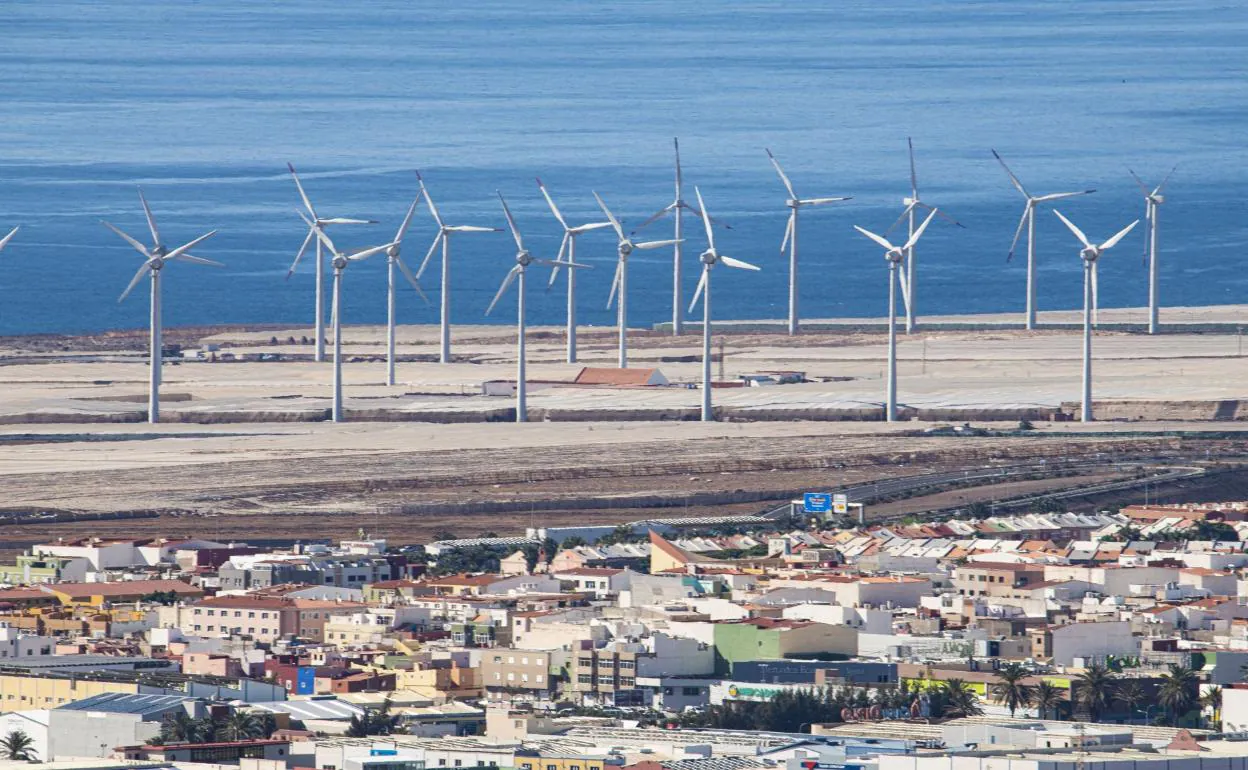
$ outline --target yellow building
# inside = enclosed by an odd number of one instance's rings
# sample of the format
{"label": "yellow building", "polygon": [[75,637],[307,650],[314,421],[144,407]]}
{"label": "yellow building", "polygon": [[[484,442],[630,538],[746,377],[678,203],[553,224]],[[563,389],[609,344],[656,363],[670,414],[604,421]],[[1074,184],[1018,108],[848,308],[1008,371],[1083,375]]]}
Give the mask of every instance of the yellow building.
{"label": "yellow building", "polygon": [[138,692],[138,684],[134,682],[113,682],[13,674],[0,674],[0,712],[6,712],[53,708],[74,701],[105,693],[134,694]]}
{"label": "yellow building", "polygon": [[608,759],[604,757],[576,754],[549,753],[526,751],[516,751],[515,760],[515,766],[517,770],[602,770],[613,769],[622,765],[622,760],[617,758]]}

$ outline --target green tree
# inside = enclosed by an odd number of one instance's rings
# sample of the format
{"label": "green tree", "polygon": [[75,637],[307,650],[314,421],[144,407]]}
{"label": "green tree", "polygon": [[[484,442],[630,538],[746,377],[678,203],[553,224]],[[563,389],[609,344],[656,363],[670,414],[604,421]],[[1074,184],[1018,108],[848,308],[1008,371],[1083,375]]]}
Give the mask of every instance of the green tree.
{"label": "green tree", "polygon": [[1211,712],[1211,727],[1220,730],[1222,700],[1223,688],[1215,686],[1211,688],[1202,695],[1200,699],[1201,706]]}
{"label": "green tree", "polygon": [[969,717],[982,715],[983,711],[976,695],[969,684],[963,680],[956,678],[945,681],[940,691],[943,703],[943,709],[942,716],[949,718]]}
{"label": "green tree", "polygon": [[1135,681],[1127,681],[1120,684],[1115,691],[1114,700],[1124,705],[1133,717],[1141,705],[1147,701],[1147,696],[1141,684]]}
{"label": "green tree", "polygon": [[1166,673],[1160,677],[1161,682],[1158,688],[1158,702],[1167,710],[1169,723],[1173,725],[1197,703],[1198,676],[1194,670],[1175,664],[1170,664]]}
{"label": "green tree", "polygon": [[998,682],[993,685],[993,693],[1009,710],[1010,716],[1014,717],[1017,709],[1031,704],[1034,694],[1034,688],[1024,683],[1024,679],[1031,674],[1024,666],[1016,662],[1011,662],[1000,669],[997,673]]}
{"label": "green tree", "polygon": [[389,735],[398,731],[400,721],[400,717],[391,713],[392,700],[389,694],[377,710],[368,709],[361,715],[356,715],[351,718],[346,732],[346,736],[359,738],[380,735]]}
{"label": "green tree", "polygon": [[37,757],[33,747],[34,743],[32,738],[22,730],[13,730],[0,739],[0,756],[7,760],[26,761],[36,761]]}
{"label": "green tree", "polygon": [[179,710],[167,716],[162,720],[160,731],[160,739],[165,743],[196,742],[200,739],[200,727],[197,721],[183,710]]}
{"label": "green tree", "polygon": [[1035,688],[1032,695],[1031,704],[1036,707],[1039,719],[1052,718],[1057,718],[1063,697],[1061,689],[1049,682],[1042,680]]}
{"label": "green tree", "polygon": [[1090,666],[1077,676],[1073,683],[1075,700],[1087,711],[1093,721],[1097,721],[1115,697],[1116,682],[1111,672],[1102,664],[1097,663]]}
{"label": "green tree", "polygon": [[1224,522],[1201,520],[1195,525],[1190,539],[1197,540],[1237,542],[1240,538],[1236,530]]}
{"label": "green tree", "polygon": [[217,731],[221,737],[228,741],[241,741],[261,737],[264,728],[260,720],[254,713],[243,711],[234,711],[226,718]]}

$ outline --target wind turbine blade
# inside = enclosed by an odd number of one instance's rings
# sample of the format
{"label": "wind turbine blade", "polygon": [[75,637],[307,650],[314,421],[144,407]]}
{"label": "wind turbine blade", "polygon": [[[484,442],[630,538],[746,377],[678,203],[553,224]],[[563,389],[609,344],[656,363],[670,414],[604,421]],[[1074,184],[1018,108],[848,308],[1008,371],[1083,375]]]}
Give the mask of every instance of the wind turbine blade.
{"label": "wind turbine blade", "polygon": [[761,271],[759,267],[747,262],[727,256],[720,255],[717,260],[729,267],[754,271]]}
{"label": "wind turbine blade", "polygon": [[524,252],[524,247],[522,239],[508,206],[500,191],[496,191],[502,205],[508,227],[519,250]]}
{"label": "wind turbine blade", "polygon": [[499,228],[474,226],[449,226],[444,229],[451,232],[498,232],[503,231]]}
{"label": "wind turbine blade", "polygon": [[766,148],[764,148],[772,164],[782,181],[788,192],[791,199],[796,200],[798,197],[789,179],[776,159],[770,150]]}
{"label": "wind turbine blade", "polygon": [[892,251],[896,248],[885,238],[854,224],[854,229],[870,239],[888,251]]}
{"label": "wind turbine blade", "polygon": [[565,231],[551,274],[547,286],[548,291],[554,285],[559,273],[560,266],[565,265],[563,258],[570,241],[573,236],[569,233]]}
{"label": "wind turbine blade", "polygon": [[307,223],[316,236],[329,250],[331,254],[335,254],[339,253],[332,241],[322,228],[318,227],[304,216],[300,214],[301,218]]}
{"label": "wind turbine blade", "polygon": [[153,243],[157,244],[161,243],[159,232],[152,213],[143,193],[140,187],[138,192],[147,223],[153,239]]}
{"label": "wind turbine blade", "polygon": [[567,229],[567,232],[575,235],[596,230],[613,227],[612,223],[608,222],[598,222],[596,223],[590,223]]}
{"label": "wind turbine blade", "polygon": [[212,236],[218,231],[212,230],[177,248],[165,255],[166,260],[177,259],[200,243]]}
{"label": "wind turbine blade", "polygon": [[422,276],[430,261],[445,235],[441,230],[440,230],[431,244],[416,273],[417,278]]}
{"label": "wind turbine blade", "polygon": [[410,270],[400,256],[395,258],[395,262],[403,275],[408,281],[416,292],[427,305],[431,304],[429,299],[423,291],[419,284],[417,279]]}
{"label": "wind turbine blade", "polygon": [[635,234],[654,222],[662,218],[675,208],[675,203],[666,206],[645,220],[631,232]]}
{"label": "wind turbine blade", "polygon": [[624,263],[623,261],[617,261],[617,266],[613,278],[606,307],[609,311],[613,307],[621,278],[621,274]]}
{"label": "wind turbine blade", "polygon": [[11,231],[0,240],[0,251],[2,251],[8,243],[10,241],[20,228],[20,226],[15,226]]}
{"label": "wind turbine blade", "polygon": [[812,206],[818,206],[851,200],[851,197],[825,197],[821,198],[804,199],[799,202],[803,205]]}
{"label": "wind turbine blade", "polygon": [[1099,249],[1102,251],[1108,250],[1114,246],[1124,237],[1138,224],[1139,220],[1137,219],[1100,245]]}
{"label": "wind turbine blade", "polygon": [[287,273],[286,277],[287,281],[295,271],[302,257],[315,236],[315,228],[310,228]]}
{"label": "wind turbine blade", "polygon": [[1027,218],[1031,213],[1031,203],[1029,202],[1023,209],[1023,214],[1018,220],[1018,226],[1014,231],[1014,240],[1010,241],[1010,249],[1009,253],[1005,255],[1005,261],[1008,262],[1014,258],[1014,250],[1018,245],[1018,239],[1023,235],[1023,225],[1027,224]]}
{"label": "wind turbine blade", "polygon": [[510,269],[501,283],[499,288],[485,312],[486,316],[490,315],[497,303],[513,282],[521,269],[521,265],[517,264]]}
{"label": "wind turbine blade", "polygon": [[292,164],[288,163],[288,167],[296,185],[300,196],[308,212],[314,220],[317,219],[316,213],[302,185]]}
{"label": "wind turbine blade", "polygon": [[915,245],[923,233],[937,214],[937,209],[932,209],[928,215],[907,241],[903,247],[907,251]]}
{"label": "wind turbine blade", "polygon": [[1056,215],[1078,239],[1086,248],[1094,248],[1082,231],[1062,214],[1059,210],[1053,209]]}
{"label": "wind turbine blade", "polygon": [[705,288],[709,266],[704,265],[701,276],[694,292],[689,308],[691,314],[697,305],[702,295]]}
{"label": "wind turbine blade", "polygon": [[125,299],[145,275],[149,273],[151,269],[150,261],[140,266],[140,267],[118,299],[119,303],[125,300]]}
{"label": "wind turbine blade", "polygon": [[621,241],[625,240],[626,236],[620,223],[609,209],[601,197],[595,191],[591,191],[594,197],[602,210],[607,217],[611,225],[616,232],[618,237]]}
{"label": "wind turbine blade", "polygon": [[185,253],[183,253],[173,258],[180,261],[216,267],[226,267],[223,263],[217,261],[199,257]]}
{"label": "wind turbine blade", "polygon": [[562,215],[540,178],[537,178],[537,183],[539,188],[547,202],[552,212],[561,225],[565,230],[569,229],[567,224]]}
{"label": "wind turbine blade", "polygon": [[780,253],[783,254],[786,250],[794,228],[794,212],[791,212],[787,220],[785,229],[780,248]]}
{"label": "wind turbine blade", "polygon": [[1019,180],[1013,173],[998,153],[994,149],[990,151],[998,161],[1009,177],[1012,183],[1020,193],[1029,198],[1031,197]]}
{"label": "wind turbine blade", "polygon": [[1099,262],[1099,258],[1092,263],[1090,276],[1091,288],[1091,304],[1092,322],[1094,326],[1098,325],[1099,303],[1098,268]]}
{"label": "wind turbine blade", "polygon": [[710,249],[714,252],[715,248],[713,237],[713,232],[709,215],[706,206],[700,193],[700,189],[695,185],[695,194],[698,201],[698,212],[703,222]]}
{"label": "wind turbine blade", "polygon": [[683,243],[684,239],[672,239],[638,243],[634,243],[634,248],[641,250],[646,250],[655,249],[663,247],[675,245],[679,243]]}
{"label": "wind turbine blade", "polygon": [[383,252],[396,245],[395,241],[383,245],[355,250],[344,255],[347,260],[352,261],[361,261],[378,253]]}
{"label": "wind turbine blade", "polygon": [[149,257],[150,255],[146,247],[135,239],[119,229],[107,221],[101,220],[104,225],[124,239],[141,254],[145,257]]}
{"label": "wind turbine blade", "polygon": [[331,217],[333,218],[319,219],[316,221],[323,226],[348,224],[353,225],[358,225],[377,224],[377,220],[370,220],[339,217]]}
{"label": "wind turbine blade", "polygon": [[430,208],[431,214],[441,230],[445,226],[433,200],[429,194],[423,180],[424,179],[418,169],[416,172],[417,178],[420,184],[421,191]]}
{"label": "wind turbine blade", "polygon": [[898,277],[901,290],[903,303],[906,308],[910,308],[910,290],[908,276],[908,271],[904,269],[900,269],[898,272]]}
{"label": "wind turbine blade", "polygon": [[409,208],[393,240],[397,243],[401,243],[409,227],[415,212],[422,197],[419,191]]}
{"label": "wind turbine blade", "polygon": [[907,136],[907,141],[909,153],[910,175],[910,179],[912,187],[912,200],[918,200],[917,177],[914,151],[912,138]]}
{"label": "wind turbine blade", "polygon": [[1134,171],[1128,167],[1128,172],[1146,198],[1150,195],[1148,187]]}
{"label": "wind turbine blade", "polygon": [[904,207],[903,211],[899,217],[885,230],[885,235],[889,234],[907,219],[913,209],[917,206],[913,202]]}
{"label": "wind turbine blade", "polygon": [[675,179],[676,201],[680,201],[683,182],[678,138],[674,138],[675,162]]}
{"label": "wind turbine blade", "polygon": [[534,259],[532,263],[551,266],[582,269],[593,269],[592,265],[559,260],[541,259]]}
{"label": "wind turbine blade", "polygon": [[1034,199],[1036,203],[1050,202],[1089,194],[1094,193],[1096,189],[1088,189],[1088,190],[1050,194],[1038,197]]}
{"label": "wind turbine blade", "polygon": [[1164,178],[1158,186],[1153,190],[1152,195],[1158,195],[1162,190],[1173,175],[1177,168],[1177,163]]}
{"label": "wind turbine blade", "polygon": [[915,205],[934,212],[941,218],[962,229],[966,229],[964,225],[942,210],[922,202],[917,202]]}

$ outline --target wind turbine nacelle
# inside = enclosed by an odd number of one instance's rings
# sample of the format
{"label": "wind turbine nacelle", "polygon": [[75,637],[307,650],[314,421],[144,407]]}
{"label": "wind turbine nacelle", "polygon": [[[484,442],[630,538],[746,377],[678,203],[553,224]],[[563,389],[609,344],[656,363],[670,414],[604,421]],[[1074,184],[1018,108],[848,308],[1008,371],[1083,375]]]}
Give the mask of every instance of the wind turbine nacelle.
{"label": "wind turbine nacelle", "polygon": [[800,206],[800,202],[796,199],[786,199],[786,206],[790,208],[796,209]]}
{"label": "wind turbine nacelle", "polygon": [[917,199],[907,196],[903,198],[903,206],[909,207],[913,205],[918,202]]}
{"label": "wind turbine nacelle", "polygon": [[347,266],[348,262],[346,258],[341,256],[335,256],[332,261],[332,265],[333,269],[338,270],[343,270]]}
{"label": "wind turbine nacelle", "polygon": [[1094,262],[1099,256],[1099,252],[1097,249],[1085,248],[1080,251],[1080,257],[1087,262]]}
{"label": "wind turbine nacelle", "polygon": [[713,265],[716,261],[716,255],[712,251],[708,250],[702,253],[699,258],[702,263],[708,265]]}
{"label": "wind turbine nacelle", "polygon": [[1165,195],[1154,195],[1150,196],[1151,200],[1154,204],[1161,204],[1165,202]]}

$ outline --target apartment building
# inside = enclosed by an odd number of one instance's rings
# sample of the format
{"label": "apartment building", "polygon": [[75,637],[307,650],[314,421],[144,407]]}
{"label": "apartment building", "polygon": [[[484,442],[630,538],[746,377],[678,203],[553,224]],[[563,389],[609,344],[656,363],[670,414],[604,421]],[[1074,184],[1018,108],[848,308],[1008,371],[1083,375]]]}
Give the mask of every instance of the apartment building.
{"label": "apartment building", "polygon": [[485,652],[481,659],[482,682],[488,698],[495,701],[538,701],[549,700],[555,694],[559,671],[568,654],[561,651],[518,649],[496,649]]}

